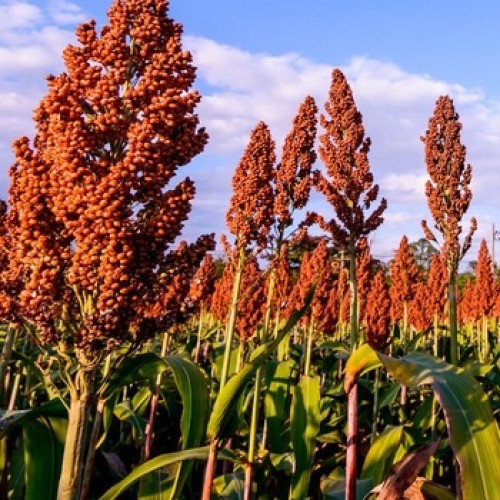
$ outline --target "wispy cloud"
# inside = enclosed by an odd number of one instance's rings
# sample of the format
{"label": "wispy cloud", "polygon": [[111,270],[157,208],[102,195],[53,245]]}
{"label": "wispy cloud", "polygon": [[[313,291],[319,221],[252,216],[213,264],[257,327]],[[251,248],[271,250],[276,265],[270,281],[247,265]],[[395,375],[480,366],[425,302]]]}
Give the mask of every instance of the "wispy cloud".
{"label": "wispy cloud", "polygon": [[[427,212],[423,190],[426,177],[423,148],[420,136],[424,134],[438,95],[448,94],[453,98],[464,125],[462,138],[467,147],[469,161],[474,167],[474,198],[470,213],[478,216],[480,224],[479,234],[487,235],[492,222],[500,219],[500,205],[496,191],[500,152],[500,102],[490,100],[480,89],[470,89],[456,82],[437,80],[432,75],[411,73],[391,62],[361,57],[355,57],[342,67],[353,89],[358,106],[363,114],[366,132],[372,139],[371,163],[374,175],[389,203],[386,221],[374,237],[376,251],[384,255],[396,248],[402,233],[415,240],[422,236],[418,219]],[[253,127],[261,119],[268,124],[278,145],[278,153],[298,106],[306,95],[313,95],[321,111],[327,98],[332,68],[337,66],[333,59],[331,66],[318,64],[295,53],[273,56],[263,53],[253,53],[198,37],[185,37],[185,46],[192,51],[198,71],[197,87],[202,90],[203,98],[198,110],[201,122],[208,130],[211,140],[204,153],[185,169],[185,174],[196,179],[198,190],[192,221],[187,225],[188,231],[224,230],[224,217],[230,194],[230,180]],[[0,198],[6,197],[10,142],[19,134],[32,134],[32,110],[45,91],[44,75],[62,70],[61,53],[66,44],[73,41],[74,23],[86,18],[78,6],[66,1],[59,0],[36,5],[27,1],[7,1],[0,6],[0,159],[5,167],[0,171]],[[320,201],[313,201],[313,207],[326,208]]]}

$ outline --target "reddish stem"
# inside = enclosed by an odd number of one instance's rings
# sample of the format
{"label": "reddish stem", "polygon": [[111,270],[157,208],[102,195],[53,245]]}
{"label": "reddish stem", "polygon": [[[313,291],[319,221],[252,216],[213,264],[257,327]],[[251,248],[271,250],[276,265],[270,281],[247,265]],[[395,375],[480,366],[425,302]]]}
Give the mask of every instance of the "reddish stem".
{"label": "reddish stem", "polygon": [[348,426],[347,445],[346,468],[346,500],[356,500],[357,455],[358,433],[357,401],[358,399],[358,384],[356,383],[352,385],[352,386],[348,394]]}
{"label": "reddish stem", "polygon": [[217,459],[218,445],[217,440],[213,439],[210,445],[209,455],[206,466],[205,473],[202,495],[201,500],[210,500],[215,473]]}

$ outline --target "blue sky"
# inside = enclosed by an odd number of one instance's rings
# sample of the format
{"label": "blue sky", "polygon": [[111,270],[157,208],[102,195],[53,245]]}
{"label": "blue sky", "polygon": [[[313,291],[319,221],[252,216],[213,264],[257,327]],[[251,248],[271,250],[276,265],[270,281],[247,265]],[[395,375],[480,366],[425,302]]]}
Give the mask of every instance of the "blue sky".
{"label": "blue sky", "polygon": [[[328,92],[331,70],[340,67],[347,76],[365,122],[366,132],[373,140],[371,159],[374,175],[389,203],[385,223],[372,237],[374,254],[387,260],[405,233],[412,241],[421,238],[420,219],[429,218],[423,190],[426,174],[420,137],[424,133],[438,95],[450,94],[464,124],[462,139],[474,170],[474,199],[468,215],[478,217],[479,227],[474,245],[465,260],[475,259],[480,239],[484,237],[491,243],[491,224],[500,225],[500,201],[498,194],[500,159],[500,65],[496,60],[500,47],[500,3],[493,0],[478,2],[459,0],[418,1],[360,0],[353,1],[325,0],[265,0],[243,1],[171,0],[170,15],[185,27],[184,45],[193,52],[198,71],[197,86],[204,96],[198,112],[211,137],[208,147],[184,172],[197,182],[198,192],[192,216],[186,227],[186,238],[207,231],[222,232],[230,193],[230,179],[252,129],[260,119],[267,122],[278,145],[278,153],[299,104],[306,95],[312,94],[321,110]],[[0,199],[7,196],[10,142],[21,134],[32,135],[31,112],[45,91],[44,75],[62,70],[60,54],[65,44],[71,41],[76,22],[92,17],[103,23],[109,3],[95,0],[0,0]],[[318,199],[312,199],[312,207],[329,215],[328,208]]]}

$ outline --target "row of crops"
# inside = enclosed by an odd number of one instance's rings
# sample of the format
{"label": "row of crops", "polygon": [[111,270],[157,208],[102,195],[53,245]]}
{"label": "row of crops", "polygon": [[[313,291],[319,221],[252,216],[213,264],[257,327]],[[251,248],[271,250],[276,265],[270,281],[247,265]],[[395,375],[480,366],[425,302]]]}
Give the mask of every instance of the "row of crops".
{"label": "row of crops", "polygon": [[[35,112],[35,136],[16,139],[8,202],[0,203],[0,497],[12,499],[213,498],[305,499],[498,498],[497,478],[500,472],[498,320],[500,316],[500,288],[486,242],[481,242],[474,274],[465,279],[458,272],[478,224],[464,221],[471,199],[472,170],[460,137],[461,123],[450,96],[439,97],[423,138],[428,179],[426,193],[432,220],[422,225],[430,255],[425,265],[418,261],[405,235],[388,265],[372,258],[369,236],[383,223],[387,201],[380,197],[369,162],[370,143],[348,82],[341,70],[334,70],[322,113],[311,96],[303,100],[279,149],[266,123],[257,123],[234,173],[226,217],[227,235],[221,237],[224,258],[214,259],[215,234],[201,235],[195,242],[178,242],[196,191],[190,178],[174,182],[181,168],[202,151],[209,138],[194,112],[201,97],[192,87],[196,76],[190,53],[182,49],[182,27],[169,18],[167,0],[116,0],[108,12],[108,25],[98,32],[93,20],[76,28],[77,43],[64,50],[65,72],[48,78],[48,90]],[[324,197],[330,210],[320,214],[307,210],[312,191]]]}

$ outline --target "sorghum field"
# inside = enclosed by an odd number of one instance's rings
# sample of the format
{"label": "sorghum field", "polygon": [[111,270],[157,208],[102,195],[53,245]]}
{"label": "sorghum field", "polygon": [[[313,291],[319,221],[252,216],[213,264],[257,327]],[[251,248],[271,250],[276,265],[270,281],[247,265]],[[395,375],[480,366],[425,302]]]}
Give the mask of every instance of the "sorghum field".
{"label": "sorghum field", "polygon": [[[282,145],[276,144],[266,123],[256,123],[234,173],[226,217],[227,235],[201,235],[195,242],[179,242],[196,191],[192,181],[182,176],[182,168],[201,153],[209,138],[195,112],[201,97],[195,90],[195,62],[182,45],[182,27],[168,16],[168,0],[115,0],[108,13],[108,24],[98,32],[93,21],[76,28],[78,43],[64,50],[65,73],[48,77],[48,90],[35,112],[36,135],[15,140],[9,199],[0,206],[0,498],[44,500],[135,498],[322,499],[500,499],[499,358],[500,283],[485,241],[481,243],[474,274],[459,273],[460,262],[469,249],[477,224],[468,213],[473,172],[461,141],[459,116],[449,95],[438,98],[424,137],[427,200],[432,219],[423,222],[421,241],[412,243],[403,235],[394,259],[385,264],[372,258],[369,237],[383,222],[387,201],[381,197],[369,162],[370,142],[347,79],[335,68],[323,104],[306,95],[298,110],[290,110],[290,130]],[[326,199],[329,213],[310,213],[307,201],[314,190]],[[220,238],[226,258],[215,259],[212,252]]]}

